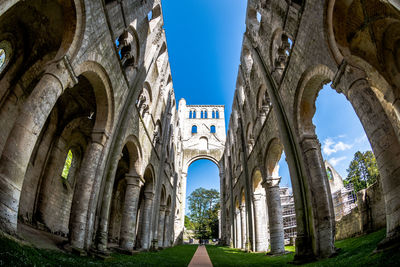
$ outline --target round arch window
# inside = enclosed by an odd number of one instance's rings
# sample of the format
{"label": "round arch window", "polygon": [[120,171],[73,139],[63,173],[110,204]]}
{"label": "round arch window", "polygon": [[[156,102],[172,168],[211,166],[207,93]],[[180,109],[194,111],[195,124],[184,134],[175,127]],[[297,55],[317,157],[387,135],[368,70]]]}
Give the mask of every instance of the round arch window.
{"label": "round arch window", "polygon": [[12,54],[12,47],[10,42],[6,40],[2,40],[4,41],[0,41],[0,74],[1,74],[8,64],[11,58]]}

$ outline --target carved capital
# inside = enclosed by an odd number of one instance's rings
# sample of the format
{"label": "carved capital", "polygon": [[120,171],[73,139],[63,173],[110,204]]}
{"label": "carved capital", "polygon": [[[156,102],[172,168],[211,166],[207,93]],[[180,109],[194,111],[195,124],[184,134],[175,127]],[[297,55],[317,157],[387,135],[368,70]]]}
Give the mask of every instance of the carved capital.
{"label": "carved capital", "polygon": [[135,174],[126,174],[125,177],[125,179],[127,183],[127,185],[136,186],[134,187],[139,187],[139,188],[144,185],[144,181],[139,175]]}
{"label": "carved capital", "polygon": [[278,177],[268,176],[268,178],[263,181],[262,186],[265,188],[275,187],[279,186],[280,180],[281,182],[281,177]]}
{"label": "carved capital", "polygon": [[367,82],[367,75],[365,71],[360,67],[353,65],[349,64],[344,58],[343,60],[339,66],[337,71],[332,82],[332,83],[331,87],[337,91],[339,93],[344,93],[346,96],[352,87],[354,83],[361,80]]}

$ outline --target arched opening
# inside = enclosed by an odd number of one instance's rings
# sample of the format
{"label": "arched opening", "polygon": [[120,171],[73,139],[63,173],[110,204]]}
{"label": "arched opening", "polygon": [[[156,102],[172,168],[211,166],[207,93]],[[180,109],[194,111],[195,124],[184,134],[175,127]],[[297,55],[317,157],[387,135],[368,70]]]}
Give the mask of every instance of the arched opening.
{"label": "arched opening", "polygon": [[[202,239],[211,241],[219,238],[219,220],[220,198],[219,200],[220,184],[219,169],[216,161],[211,159],[207,159],[200,157],[192,161],[189,165],[187,174],[186,197],[185,211],[183,215],[186,216],[186,221],[190,220],[190,225],[186,225],[189,229],[184,237],[184,241],[188,242],[191,240],[196,243]],[[202,199],[208,204],[206,205],[201,204],[200,199]],[[201,205],[200,209],[196,208]]]}
{"label": "arched opening", "polygon": [[216,133],[216,129],[215,125],[211,125],[210,129],[210,133]]}
{"label": "arched opening", "polygon": [[208,148],[208,140],[207,138],[203,136],[204,137],[200,137],[199,142],[199,149],[202,150],[208,150],[209,146]]}
{"label": "arched opening", "polygon": [[108,244],[113,243],[118,244],[121,248],[129,251],[133,249],[136,237],[136,227],[137,229],[136,219],[138,207],[138,199],[143,180],[139,177],[140,169],[140,160],[141,154],[139,144],[135,136],[129,136],[125,145],[122,150],[120,158],[117,165],[114,181],[110,207],[108,237]]}
{"label": "arched opening", "polygon": [[252,178],[253,200],[252,198],[253,204],[254,213],[255,245],[255,251],[259,252],[262,251],[267,251],[269,247],[269,240],[268,223],[266,199],[266,192],[262,185],[263,179],[261,171],[257,168],[253,173]]}
{"label": "arched opening", "polygon": [[196,134],[197,132],[197,126],[195,125],[193,125],[191,131],[192,134]]}
{"label": "arched opening", "polygon": [[136,222],[137,227],[136,230],[136,244],[135,246],[138,250],[139,248],[146,249],[150,248],[150,223],[153,203],[154,195],[154,172],[152,166],[148,166],[145,171],[143,176],[144,182],[144,186],[142,186],[139,195],[138,209],[137,213]]}

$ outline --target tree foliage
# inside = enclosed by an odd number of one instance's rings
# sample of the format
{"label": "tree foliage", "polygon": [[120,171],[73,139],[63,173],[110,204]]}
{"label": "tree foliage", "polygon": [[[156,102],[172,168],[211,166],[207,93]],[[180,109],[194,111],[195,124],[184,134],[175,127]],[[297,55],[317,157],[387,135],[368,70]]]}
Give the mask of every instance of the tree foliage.
{"label": "tree foliage", "polygon": [[219,199],[219,193],[217,190],[213,189],[208,190],[203,188],[198,188],[192,192],[188,198],[188,206],[190,213],[188,218],[193,224],[196,235],[195,237],[201,239],[218,238],[218,213],[220,208]]}
{"label": "tree foliage", "polygon": [[379,178],[379,173],[377,165],[376,160],[372,152],[373,151],[367,151],[363,153],[359,151],[357,151],[347,170],[348,174],[345,180],[345,184],[352,183],[356,192],[362,189],[366,188],[376,182]]}

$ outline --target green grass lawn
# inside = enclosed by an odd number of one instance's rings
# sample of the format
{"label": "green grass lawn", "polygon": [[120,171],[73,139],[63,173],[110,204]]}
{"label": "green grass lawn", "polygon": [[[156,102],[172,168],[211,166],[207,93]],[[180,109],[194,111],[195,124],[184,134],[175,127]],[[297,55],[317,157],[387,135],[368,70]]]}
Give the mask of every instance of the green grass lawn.
{"label": "green grass lawn", "polygon": [[187,266],[194,254],[197,248],[195,245],[182,245],[162,250],[158,252],[143,252],[132,256],[119,254],[112,254],[110,258],[104,261],[88,257],[81,257],[72,255],[57,251],[50,250],[38,249],[28,246],[21,245],[14,241],[4,238],[0,238],[0,266],[10,266],[14,267],[21,266],[73,266],[77,267],[84,266],[175,266]]}
{"label": "green grass lawn", "polygon": [[[335,257],[303,265],[312,267],[319,266],[323,267],[336,266],[362,266],[366,267],[373,266],[400,266],[400,251],[392,251],[383,253],[373,254],[372,253],[378,242],[382,240],[385,236],[385,230],[383,230],[367,235],[360,237],[348,239],[336,242],[336,247],[341,249],[338,255]],[[207,250],[212,262],[215,267],[222,266],[281,266],[288,265],[293,259],[294,253],[281,256],[266,256],[265,253],[247,253],[239,250],[226,247],[212,246],[207,246]],[[286,250],[290,251],[294,251],[294,247],[286,247]]]}
{"label": "green grass lawn", "polygon": [[[26,246],[6,238],[0,237],[0,266],[76,266],[150,266],[187,266],[192,258],[197,247],[196,245],[183,245],[170,248],[157,252],[144,252],[131,256],[113,253],[110,258],[104,261],[95,259],[90,257],[80,257],[56,251],[37,249],[30,246]],[[310,263],[303,266],[322,266],[326,267],[333,266],[361,266],[365,267],[374,266],[400,266],[400,250],[376,254],[371,253],[376,247],[377,243],[383,239],[385,235],[385,229],[371,234],[359,237],[336,242],[336,246],[341,249],[338,256],[316,262]],[[294,253],[281,256],[266,256],[265,253],[246,253],[239,250],[226,247],[207,245],[207,250],[214,266],[281,266],[288,265],[293,259]],[[286,247],[286,250],[294,252],[294,247]]]}

